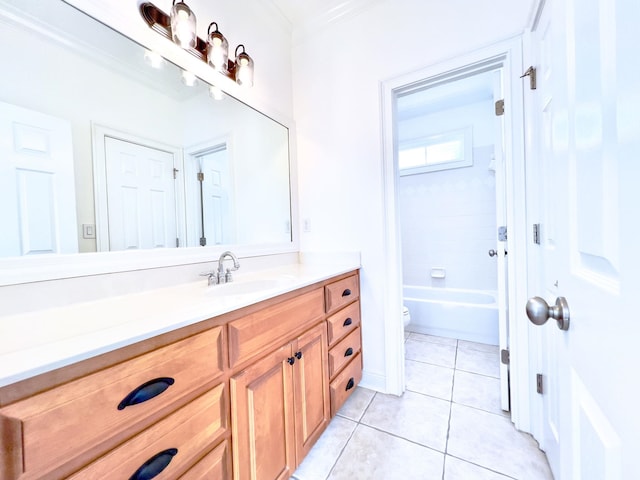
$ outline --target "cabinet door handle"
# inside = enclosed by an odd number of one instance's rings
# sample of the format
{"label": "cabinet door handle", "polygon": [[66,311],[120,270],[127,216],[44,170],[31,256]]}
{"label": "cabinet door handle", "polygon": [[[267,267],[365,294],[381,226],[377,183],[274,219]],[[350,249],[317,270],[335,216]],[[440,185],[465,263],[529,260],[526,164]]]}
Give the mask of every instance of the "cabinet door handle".
{"label": "cabinet door handle", "polygon": [[294,365],[295,361],[295,358],[293,357],[289,357],[287,360],[287,361],[290,365]]}
{"label": "cabinet door handle", "polygon": [[160,452],[149,459],[141,466],[138,469],[128,480],[151,480],[162,472],[169,464],[172,460],[174,456],[178,453],[178,449],[174,448],[171,448]]}
{"label": "cabinet door handle", "polygon": [[347,391],[354,387],[355,384],[354,379],[355,378],[351,377],[348,382],[346,386],[345,391]]}
{"label": "cabinet door handle", "polygon": [[344,321],[343,326],[345,327],[351,325],[353,322],[351,318],[348,318]]}
{"label": "cabinet door handle", "polygon": [[350,289],[345,289],[342,294],[342,297],[350,296],[351,294],[352,293]]}
{"label": "cabinet door handle", "polygon": [[347,357],[353,355],[353,348],[349,347],[345,352],[344,356]]}
{"label": "cabinet door handle", "polygon": [[302,353],[303,352],[299,351],[294,354],[294,355],[298,360],[302,358]]}
{"label": "cabinet door handle", "polygon": [[174,383],[174,379],[169,377],[161,377],[149,381],[137,387],[126,396],[120,403],[117,408],[118,410],[122,410],[128,406],[142,403],[155,397],[162,393]]}

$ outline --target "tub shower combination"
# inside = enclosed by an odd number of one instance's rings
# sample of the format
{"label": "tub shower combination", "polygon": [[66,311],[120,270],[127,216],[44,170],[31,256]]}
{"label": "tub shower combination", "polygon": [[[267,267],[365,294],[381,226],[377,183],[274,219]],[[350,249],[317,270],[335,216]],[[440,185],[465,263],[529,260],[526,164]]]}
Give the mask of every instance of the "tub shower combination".
{"label": "tub shower combination", "polygon": [[498,317],[497,292],[493,291],[471,290],[404,285],[403,289],[404,305],[410,310],[411,322],[408,327],[409,331],[426,334],[453,338],[494,345],[498,345]]}

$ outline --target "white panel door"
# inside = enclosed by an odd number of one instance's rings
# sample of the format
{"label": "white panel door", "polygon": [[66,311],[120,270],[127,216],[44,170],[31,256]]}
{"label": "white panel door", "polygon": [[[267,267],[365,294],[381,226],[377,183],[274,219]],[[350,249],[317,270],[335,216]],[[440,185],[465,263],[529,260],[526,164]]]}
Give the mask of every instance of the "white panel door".
{"label": "white panel door", "polygon": [[[497,269],[497,290],[499,345],[500,351],[509,351],[509,346],[508,340],[509,336],[507,264],[507,241],[496,231]],[[498,226],[507,226],[506,203],[506,175],[504,137],[504,116],[495,116],[494,152],[496,193],[496,222]],[[500,361],[500,390],[501,408],[505,411],[510,411],[509,365]],[[502,70],[493,71],[494,81],[494,102],[503,99],[502,78]]]}
{"label": "white panel door", "polygon": [[202,204],[204,228],[204,236],[208,245],[231,244],[235,242],[234,213],[232,198],[233,198],[233,180],[229,160],[228,150],[223,146],[198,155],[197,160],[204,175],[202,186]]}
{"label": "white panel door", "polygon": [[0,223],[2,230],[0,237],[0,257],[31,255],[50,253],[78,253],[78,243],[72,137],[70,124],[66,120],[6,103],[0,103]]}
{"label": "white panel door", "polygon": [[176,247],[177,232],[176,225],[176,207],[174,169],[174,155],[169,152],[110,137],[105,137],[106,178],[109,240],[110,251],[119,250]]}
{"label": "white panel door", "polygon": [[640,424],[637,406],[640,385],[638,381],[640,324],[634,300],[640,291],[640,255],[637,250],[640,164],[637,157],[640,146],[640,97],[637,92],[639,75],[637,41],[633,33],[640,21],[640,2],[633,0],[547,0],[551,34],[546,28],[544,15],[534,39],[538,55],[539,89],[536,103],[539,117],[538,145],[539,175],[535,183],[542,201],[540,214],[543,236],[540,252],[539,289],[536,293],[553,305],[557,297],[566,297],[570,312],[570,325],[567,331],[558,330],[554,319],[539,327],[544,375],[544,438],[540,439],[557,479],[610,480],[638,478],[637,454],[640,450]]}

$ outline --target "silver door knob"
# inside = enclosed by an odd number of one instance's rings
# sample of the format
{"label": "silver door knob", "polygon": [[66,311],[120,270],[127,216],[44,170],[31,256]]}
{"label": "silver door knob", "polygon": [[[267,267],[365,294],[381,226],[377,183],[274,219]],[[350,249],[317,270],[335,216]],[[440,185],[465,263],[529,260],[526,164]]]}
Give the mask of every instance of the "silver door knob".
{"label": "silver door knob", "polygon": [[493,257],[497,255],[497,251],[493,249],[491,249],[488,251],[488,255],[491,257]]}
{"label": "silver door knob", "polygon": [[543,298],[535,296],[527,301],[526,308],[526,312],[529,319],[534,325],[544,325],[549,318],[554,318],[557,322],[558,328],[565,331],[569,329],[570,321],[570,314],[567,300],[563,297],[559,297],[556,299],[555,306],[549,306]]}

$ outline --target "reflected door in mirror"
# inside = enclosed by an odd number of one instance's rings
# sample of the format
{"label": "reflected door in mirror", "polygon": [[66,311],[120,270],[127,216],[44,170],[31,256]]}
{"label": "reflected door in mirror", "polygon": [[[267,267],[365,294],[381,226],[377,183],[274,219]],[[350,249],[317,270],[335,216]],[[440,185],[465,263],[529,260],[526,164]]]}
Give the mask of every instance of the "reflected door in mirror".
{"label": "reflected door in mirror", "polygon": [[109,250],[173,247],[177,246],[175,179],[174,178],[174,157],[172,153],[114,138],[105,137],[106,167],[108,214]]}
{"label": "reflected door in mirror", "polygon": [[0,223],[2,230],[0,237],[0,257],[54,253],[78,253],[76,220],[75,195],[71,126],[66,120],[10,104],[0,102]]}

